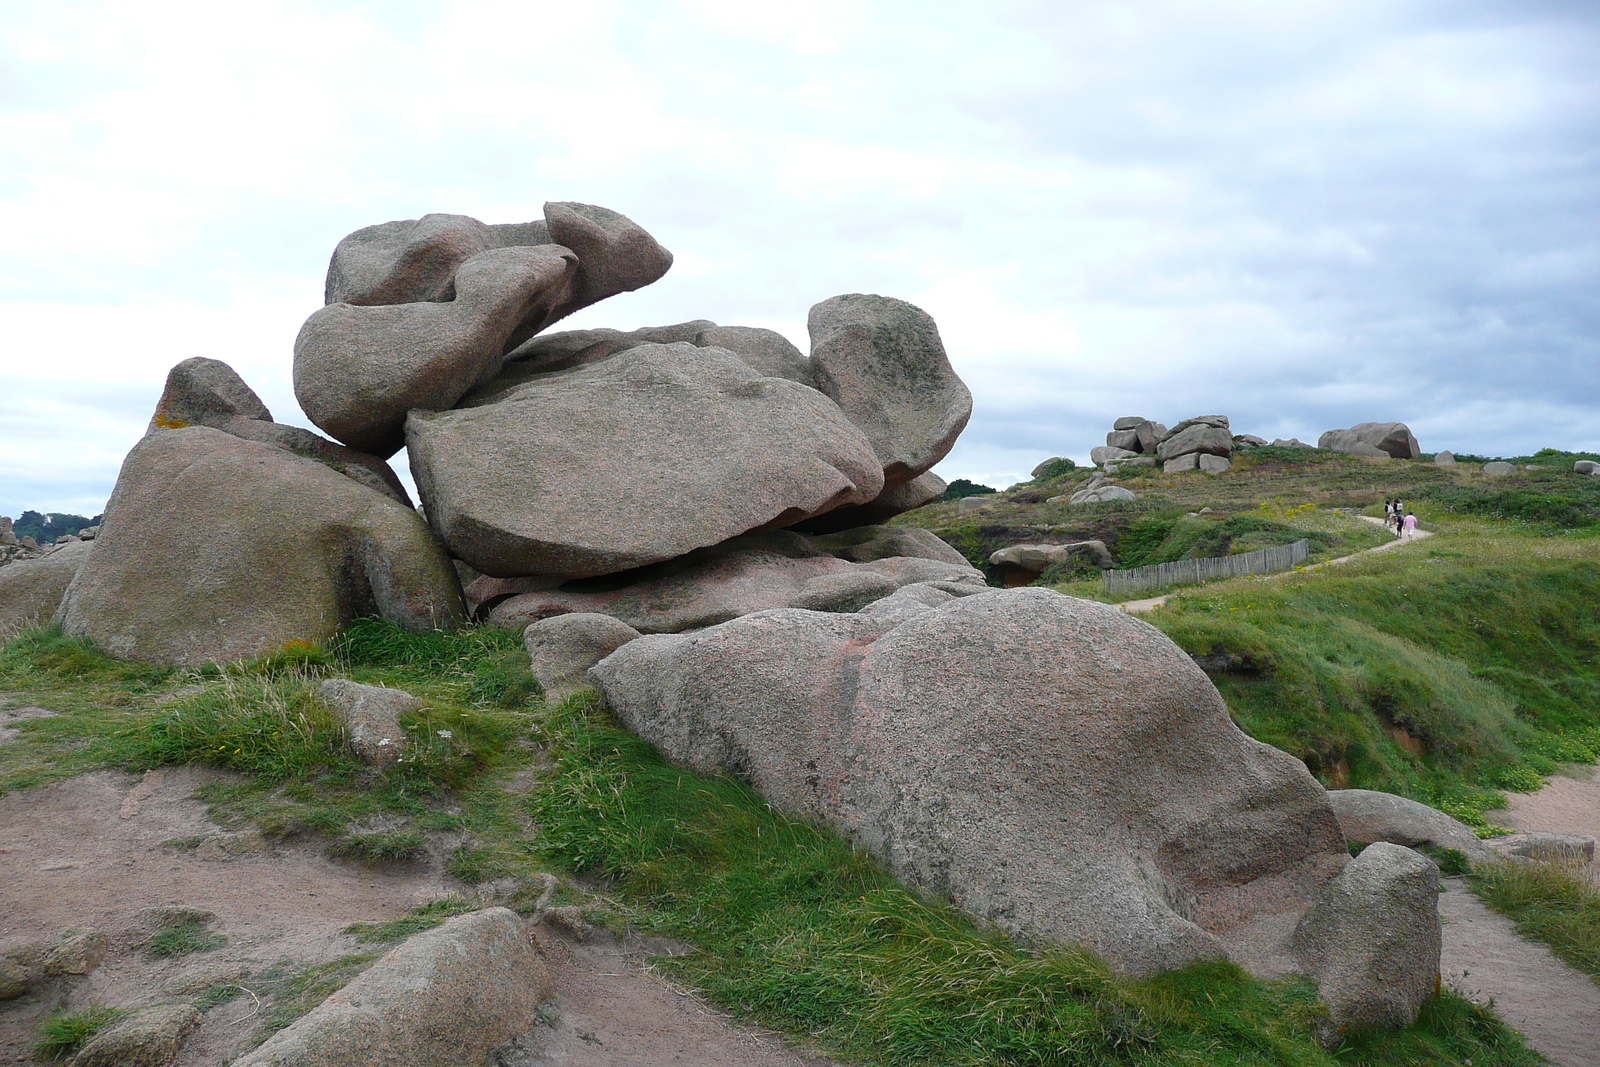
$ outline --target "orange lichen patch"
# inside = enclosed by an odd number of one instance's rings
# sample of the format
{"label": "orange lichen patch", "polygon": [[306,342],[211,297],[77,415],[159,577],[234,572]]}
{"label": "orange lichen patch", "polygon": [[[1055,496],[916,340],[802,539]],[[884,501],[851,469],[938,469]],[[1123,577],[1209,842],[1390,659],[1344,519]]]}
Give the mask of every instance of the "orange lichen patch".
{"label": "orange lichen patch", "polygon": [[184,428],[191,424],[185,420],[171,418],[158,412],[153,419],[154,424],[160,427],[167,428]]}

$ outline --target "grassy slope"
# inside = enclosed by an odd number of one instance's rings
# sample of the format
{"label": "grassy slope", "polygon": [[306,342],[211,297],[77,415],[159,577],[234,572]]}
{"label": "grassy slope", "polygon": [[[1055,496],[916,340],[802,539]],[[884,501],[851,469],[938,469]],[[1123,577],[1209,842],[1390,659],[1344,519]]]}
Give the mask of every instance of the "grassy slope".
{"label": "grassy slope", "polygon": [[[1139,983],[1117,979],[1089,954],[1067,950],[1030,954],[899,886],[875,864],[830,833],[781,818],[739,782],[703,779],[669,766],[581,695],[553,709],[531,695],[513,635],[484,629],[415,639],[382,624],[361,624],[341,645],[220,671],[175,672],[121,663],[47,630],[0,646],[0,688],[26,693],[63,714],[22,723],[20,739],[0,748],[0,793],[99,766],[139,769],[163,763],[201,762],[239,771],[241,783],[211,794],[219,817],[273,834],[323,840],[336,852],[380,818],[390,839],[445,829],[467,834],[452,868],[468,882],[509,875],[526,881],[513,906],[529,907],[545,869],[600,875],[605,894],[583,896],[593,918],[675,934],[701,950],[668,963],[736,1015],[801,1035],[864,1063],[1043,1064],[1534,1064],[1539,1060],[1489,1012],[1447,992],[1406,1033],[1361,1036],[1334,1055],[1311,1041],[1315,993],[1305,982],[1259,982],[1228,964],[1204,965]],[[425,698],[429,708],[408,721],[414,757],[376,780],[353,764],[313,690],[319,677],[333,672],[407,688]],[[357,972],[372,957],[352,955],[327,974],[263,975],[248,985],[267,1004],[262,1038]],[[361,940],[382,943],[442,920],[451,908],[436,908],[395,923],[351,931]],[[525,795],[500,788],[507,774],[541,772],[545,784]]]}
{"label": "grassy slope", "polygon": [[[1328,511],[1334,506],[1379,514],[1384,498],[1402,496],[1442,537],[1333,568],[1286,576],[1239,579],[1181,592],[1147,619],[1206,661],[1236,718],[1251,734],[1301,757],[1326,784],[1379,788],[1425,800],[1483,828],[1483,810],[1501,803],[1500,788],[1531,788],[1561,760],[1594,760],[1600,746],[1600,480],[1570,472],[1571,455],[1523,457],[1551,464],[1546,470],[1489,480],[1474,463],[1453,469],[1284,449],[1247,452],[1227,475],[1162,475],[1148,467],[1116,480],[1142,493],[1137,502],[1076,507],[1029,502],[1035,497],[1066,492],[1088,476],[1078,471],[1043,485],[1013,487],[1004,500],[962,517],[949,503],[902,516],[897,522],[928,526],[975,557],[1029,535],[1099,536],[1125,566],[1321,535],[1321,557],[1369,546],[1387,536],[1380,527]],[[1100,595],[1097,583],[1049,573],[1043,581],[1073,595]]]}

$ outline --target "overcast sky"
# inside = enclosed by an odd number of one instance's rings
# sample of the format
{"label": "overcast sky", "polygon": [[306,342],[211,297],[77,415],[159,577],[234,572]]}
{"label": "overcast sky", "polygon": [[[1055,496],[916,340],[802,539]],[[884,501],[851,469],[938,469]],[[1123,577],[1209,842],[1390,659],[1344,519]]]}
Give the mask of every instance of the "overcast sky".
{"label": "overcast sky", "polygon": [[320,303],[327,257],[341,236],[364,225],[438,210],[500,223],[538,218],[545,199],[595,202],[629,214],[677,255],[661,283],[587,309],[564,325],[631,327],[697,318],[774,327],[806,349],[806,309],[839,292],[878,292],[929,310],[976,401],[972,424],[939,473],[1006,486],[1051,454],[1084,458],[1118,416],[1230,415],[1236,432],[1304,438],[1369,419],[1407,421],[1427,449],[1513,455],[1544,446],[1600,449],[1600,6],[1527,0],[1071,3],[789,2],[565,3],[65,3],[7,5],[0,64],[0,510],[99,511],[174,362],[201,355],[232,363],[283,421],[305,425],[289,385],[293,336]]}

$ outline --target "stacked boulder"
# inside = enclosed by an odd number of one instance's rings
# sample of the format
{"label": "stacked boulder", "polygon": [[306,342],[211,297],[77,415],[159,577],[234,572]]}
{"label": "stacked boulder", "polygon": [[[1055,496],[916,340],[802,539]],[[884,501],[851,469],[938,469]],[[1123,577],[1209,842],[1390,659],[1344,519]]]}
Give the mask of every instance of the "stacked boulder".
{"label": "stacked boulder", "polygon": [[1378,458],[1417,459],[1422,453],[1416,437],[1404,423],[1396,422],[1381,423],[1368,421],[1349,428],[1325,431],[1318,439],[1318,448],[1354,455]]}
{"label": "stacked boulder", "polygon": [[1154,462],[1147,456],[1154,453],[1160,441],[1167,433],[1167,428],[1162,424],[1137,416],[1129,416],[1116,419],[1106,437],[1106,445],[1091,449],[1091,461],[1097,465],[1141,460],[1146,464]]}
{"label": "stacked boulder", "polygon": [[1229,470],[1234,452],[1234,441],[1227,416],[1211,415],[1182,420],[1162,436],[1157,447],[1157,454],[1163,462],[1163,472],[1168,473],[1196,470],[1218,473]]}
{"label": "stacked boulder", "polygon": [[[971,414],[971,394],[951,367],[932,318],[906,301],[856,293],[833,298],[811,308],[809,356],[772,331],[699,321],[633,330],[542,331],[578,309],[660,279],[673,257],[628,217],[589,204],[546,203],[542,221],[493,226],[453,214],[369,226],[339,241],[328,270],[324,307],[309,317],[294,345],[294,392],[311,421],[332,438],[276,422],[258,396],[223,362],[192,358],[173,368],[145,436],[125,460],[100,536],[59,597],[59,574],[27,606],[56,599],[63,627],[123,656],[183,665],[266,655],[298,641],[323,641],[356,616],[378,615],[410,629],[449,628],[468,618],[468,605],[493,621],[516,626],[565,612],[604,611],[646,631],[704,626],[766,607],[852,605],[920,580],[983,583],[980,573],[941,541],[886,532],[877,523],[940,498],[946,486],[929,469],[947,454]],[[424,509],[419,513],[385,460],[405,446]]]}
{"label": "stacked boulder", "polygon": [[[1208,415],[1183,420],[1170,428],[1160,423],[1141,417],[1123,417],[1115,420],[1112,431],[1107,434],[1106,443],[1091,450],[1091,461],[1112,471],[1124,464],[1149,465],[1159,461],[1167,473],[1191,470],[1201,470],[1216,473],[1229,469],[1236,444],[1226,416]],[[1244,438],[1245,444],[1266,444],[1261,438]]]}

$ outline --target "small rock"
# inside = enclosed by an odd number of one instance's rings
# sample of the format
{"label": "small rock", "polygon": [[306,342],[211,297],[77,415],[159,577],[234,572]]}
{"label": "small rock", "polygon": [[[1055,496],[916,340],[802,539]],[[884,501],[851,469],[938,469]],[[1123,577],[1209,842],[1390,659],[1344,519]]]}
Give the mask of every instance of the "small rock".
{"label": "small rock", "polygon": [[404,1064],[408,1067],[453,1067],[482,1063],[488,1052],[536,1025],[538,1007],[552,992],[551,970],[532,947],[518,917],[506,908],[496,907],[459,916],[434,929],[414,935],[312,1011],[235,1062],[235,1067],[345,1067],[360,1064]]}
{"label": "small rock", "polygon": [[200,1021],[200,1012],[189,1004],[170,1004],[147,1008],[114,1024],[91,1039],[72,1061],[73,1067],[165,1067],[176,1062],[179,1048],[184,1038]]}
{"label": "small rock", "polygon": [[8,956],[0,959],[0,1002],[18,998],[26,994],[32,986],[32,977],[28,969],[15,959]]}
{"label": "small rock", "polygon": [[1572,469],[1576,472],[1594,475],[1600,475],[1600,463],[1592,460],[1576,460]]}
{"label": "small rock", "polygon": [[92,930],[70,932],[44,954],[40,962],[43,974],[48,977],[89,974],[101,963],[107,952],[108,938],[103,932]]}
{"label": "small rock", "polygon": [[1336,1046],[1347,1032],[1365,1029],[1399,1029],[1416,1022],[1422,1005],[1437,990],[1441,944],[1438,908],[1439,868],[1433,861],[1399,845],[1377,841],[1348,864],[1298,925],[1290,944],[1330,1010],[1330,1018],[1319,1026],[1319,1037],[1327,1048]]}
{"label": "small rock", "polygon": [[1434,463],[1440,466],[1456,466],[1457,462],[1454,453],[1448,450],[1443,450],[1435,454]]}
{"label": "small rock", "polygon": [[1094,489],[1081,490],[1070,497],[1068,502],[1072,504],[1092,503],[1136,499],[1136,495],[1132,491],[1120,486],[1110,485],[1104,485]]}
{"label": "small rock", "polygon": [[973,511],[992,503],[998,499],[998,494],[982,494],[960,498],[957,504],[959,514]]}
{"label": "small rock", "polygon": [[329,678],[319,686],[319,695],[348,733],[350,749],[366,764],[381,768],[389,765],[399,758],[406,738],[398,717],[420,706],[420,702],[411,694],[401,690],[359,684],[346,679]]}
{"label": "small rock", "polygon": [[901,584],[886,576],[870,570],[844,574],[821,575],[808,581],[789,603],[787,607],[826,612],[854,612],[895,592]]}
{"label": "small rock", "polygon": [[1091,461],[1097,465],[1102,465],[1107,462],[1134,458],[1139,454],[1128,449],[1106,445],[1093,447],[1090,452]]}
{"label": "small rock", "polygon": [[1493,840],[1489,847],[1495,852],[1511,856],[1548,862],[1572,862],[1593,863],[1595,851],[1595,839],[1586,836],[1536,832],[1514,834]]}
{"label": "small rock", "polygon": [[1229,458],[1207,454],[1198,454],[1197,459],[1198,469],[1210,473],[1221,473],[1227,471],[1232,466]]}
{"label": "small rock", "polygon": [[541,620],[528,625],[524,632],[524,642],[530,657],[530,669],[541,685],[548,700],[556,701],[588,685],[587,670],[623,645],[641,636],[638,630],[611,616],[588,612],[574,612]]}
{"label": "small rock", "polygon": [[1515,466],[1509,462],[1499,461],[1485,463],[1482,469],[1484,474],[1491,477],[1502,477],[1511,475],[1515,473]]}

